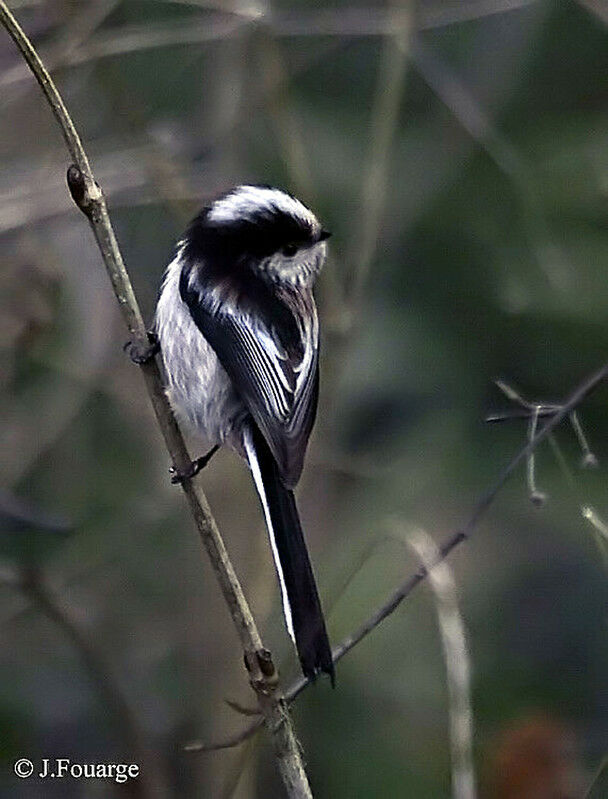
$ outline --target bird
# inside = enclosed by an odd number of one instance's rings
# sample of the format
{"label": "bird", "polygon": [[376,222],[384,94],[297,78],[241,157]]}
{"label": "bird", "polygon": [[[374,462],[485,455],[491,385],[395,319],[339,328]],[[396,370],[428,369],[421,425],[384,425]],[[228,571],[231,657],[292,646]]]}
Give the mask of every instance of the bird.
{"label": "bird", "polygon": [[267,185],[239,185],[213,199],[189,224],[164,275],[157,304],[154,329],[164,366],[167,395],[178,419],[212,449],[173,480],[183,480],[196,474],[222,445],[228,447],[247,461],[261,504],[280,587],[285,624],[296,649],[304,676],[311,681],[324,672],[335,686],[335,671],[325,621],[294,495],[303,468],[306,449],[315,420],[319,393],[319,320],[312,289],[326,258],[328,233],[309,208],[288,192]]}

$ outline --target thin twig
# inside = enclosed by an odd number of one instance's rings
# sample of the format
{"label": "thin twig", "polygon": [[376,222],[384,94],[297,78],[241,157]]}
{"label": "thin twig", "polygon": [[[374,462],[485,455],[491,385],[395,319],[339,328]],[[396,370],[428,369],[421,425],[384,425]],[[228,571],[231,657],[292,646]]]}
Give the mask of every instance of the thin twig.
{"label": "thin twig", "polygon": [[[489,509],[500,490],[517,468],[538,445],[593,391],[608,377],[608,362],[580,383],[561,407],[541,428],[532,440],[526,443],[505,467],[493,485],[478,501],[465,525],[452,533],[437,550],[437,554],[431,568],[445,560],[451,552],[463,542],[469,538]],[[399,585],[385,602],[354,632],[332,650],[332,659],[335,664],[349,652],[395,610],[429,574],[429,567],[424,565]],[[262,722],[261,720],[250,725],[227,741],[198,747],[202,751],[231,747],[240,744],[256,732]],[[290,704],[311,684],[303,677],[299,677],[285,692],[285,698]],[[586,517],[589,522],[592,518]]]}
{"label": "thin twig", "polygon": [[[529,419],[537,412],[533,410],[525,410],[520,410],[492,414],[484,418],[485,423],[496,423],[514,420],[517,419]],[[559,409],[559,406],[539,406],[537,415],[539,419],[553,416]]]}
{"label": "thin twig", "polygon": [[354,264],[354,275],[350,310],[351,320],[355,316],[374,256],[381,227],[382,214],[386,200],[392,146],[398,123],[398,115],[402,102],[409,53],[410,35],[413,26],[414,4],[409,0],[393,0],[388,13],[390,24],[380,58],[377,81],[371,116],[371,128],[366,167],[364,172],[358,214],[352,234],[353,243],[348,262]]}
{"label": "thin twig", "polygon": [[[311,793],[294,729],[278,685],[278,677],[269,652],[263,648],[261,638],[202,488],[195,481],[185,480],[182,484],[197,528],[209,556],[243,648],[252,686],[257,695],[267,728],[271,736],[279,770],[288,795],[295,797],[310,797]],[[69,152],[74,162],[68,171],[68,182],[74,201],[88,218],[114,289],[124,320],[135,345],[142,350],[148,346],[147,331],[116,241],[102,192],[95,180],[86,154],[72,120],[55,85],[32,45],[4,2],[0,0],[0,20],[24,57],[44,93],[61,129]],[[176,470],[186,472],[191,460],[164,391],[157,360],[153,359],[140,366],[157,420]]]}
{"label": "thin twig", "polygon": [[447,563],[438,563],[433,569],[432,564],[436,563],[438,554],[434,540],[422,529],[407,530],[398,519],[395,523],[397,532],[415,552],[429,571],[429,582],[434,595],[439,628],[443,646],[448,688],[448,697],[453,799],[476,799],[476,784],[473,761],[473,717],[470,690],[470,661],[463,620],[459,609],[454,578]]}
{"label": "thin twig", "polygon": [[608,25],[608,8],[602,0],[577,0],[578,4],[587,11],[592,14],[605,25]]}
{"label": "thin twig", "polygon": [[583,799],[601,799],[599,791],[596,793],[595,789],[597,788],[601,789],[601,783],[605,783],[605,787],[608,786],[608,754],[602,758],[602,759],[591,780],[589,787],[585,793]]}
{"label": "thin twig", "polygon": [[[293,79],[295,70],[288,68],[284,46],[275,34],[272,22],[275,14],[273,10],[258,24],[254,39],[257,49],[262,90],[260,94],[267,108],[269,117],[274,129],[279,153],[286,169],[288,184],[297,196],[303,198],[311,207],[315,207],[315,185],[306,154],[305,140],[301,133],[302,127],[298,124],[297,113],[288,91],[289,84]],[[317,285],[316,300],[324,321],[326,333],[331,333],[340,328],[345,315],[345,293],[338,276],[337,264],[341,260],[333,244],[329,252],[322,279]]]}
{"label": "thin twig", "polygon": [[[529,422],[529,430],[528,439],[533,438],[538,419],[541,417],[553,415],[560,410],[562,406],[558,404],[536,403],[527,400],[512,387],[502,380],[496,380],[495,385],[508,399],[521,407],[524,411],[518,411],[491,415],[485,418],[485,422],[500,422],[520,418],[527,418]],[[570,422],[582,452],[581,468],[594,468],[598,466],[597,458],[591,449],[577,412],[573,410],[569,416]]]}
{"label": "thin twig", "polygon": [[26,533],[33,529],[42,530],[50,535],[56,534],[66,535],[74,530],[73,523],[61,517],[40,510],[29,502],[6,490],[0,488],[0,532],[9,531],[13,533],[18,532]]}
{"label": "thin twig", "polygon": [[[496,379],[494,382],[497,388],[511,401],[528,410],[536,413],[540,407],[549,407],[544,404],[532,403],[521,396],[511,385],[500,379]],[[549,406],[557,409],[560,406]]]}
{"label": "thin twig", "polygon": [[[53,65],[68,63],[72,52],[85,44],[89,38],[103,23],[120,0],[95,0],[81,6],[61,28],[59,34],[53,38],[52,43],[46,46],[42,56],[45,63]],[[19,83],[28,79],[30,74],[26,64],[18,61],[13,67],[6,69],[0,77],[0,86],[4,88]]]}
{"label": "thin twig", "polygon": [[256,45],[262,95],[266,101],[270,119],[273,126],[278,147],[278,152],[284,163],[291,185],[298,196],[313,204],[314,186],[307,159],[304,140],[301,134],[302,127],[298,123],[293,103],[290,103],[288,90],[290,78],[283,51],[279,43],[272,34],[272,28],[260,23],[256,32]]}
{"label": "thin twig", "polygon": [[[158,28],[151,26],[124,26],[119,30],[98,34],[87,42],[59,50],[53,49],[45,59],[53,73],[56,69],[78,66],[89,62],[145,50],[171,46],[200,45],[217,40],[224,40],[233,36],[249,22],[233,18],[202,24],[198,23]],[[27,77],[25,71],[15,66],[0,78],[0,86],[4,88],[20,83]]]}
{"label": "thin twig", "polygon": [[[335,9],[328,8],[308,11],[273,11],[272,15],[237,13],[231,12],[203,23],[195,19],[163,25],[126,25],[97,34],[89,40],[74,46],[47,62],[51,70],[76,66],[108,58],[162,48],[204,45],[212,42],[225,40],[260,22],[276,37],[289,39],[298,37],[337,37],[342,38],[379,37],[391,34],[393,22],[384,8],[356,7]],[[423,6],[419,9],[416,20],[416,30],[424,30],[445,27],[462,22],[517,10],[534,4],[537,0],[476,0],[468,3],[460,2],[449,7],[439,3],[435,8]],[[24,80],[26,76],[22,70],[15,69],[0,78],[0,86],[14,85]],[[598,0],[587,0],[588,7],[599,4]]]}
{"label": "thin twig", "polygon": [[202,741],[193,741],[184,746],[185,751],[194,753],[201,752],[220,751],[218,750],[233,748],[247,740],[261,728],[263,723],[263,719],[260,715],[258,719],[243,730],[230,737],[225,739],[220,742],[208,744]]}
{"label": "thin twig", "polygon": [[[547,495],[543,492],[538,490],[536,484],[536,471],[535,467],[536,459],[535,457],[536,453],[533,449],[528,455],[526,459],[527,482],[530,501],[537,507],[544,505],[547,499]],[[533,411],[528,423],[528,429],[527,442],[533,441],[536,433],[541,406],[536,406]]]}
{"label": "thin twig", "polygon": [[533,180],[534,168],[511,142],[494,124],[491,116],[484,108],[467,86],[441,58],[418,38],[411,44],[411,57],[416,70],[429,87],[451,112],[462,127],[486,152],[498,168],[509,180],[519,199],[521,220],[524,231],[539,266],[551,286],[562,291],[565,285],[564,271],[562,265],[566,263],[565,257],[553,234],[537,187]]}
{"label": "thin twig", "polygon": [[593,533],[594,539],[601,556],[603,558],[604,564],[608,566],[608,524],[598,513],[594,508],[588,505],[582,505],[580,509],[582,516],[586,523],[590,526]]}
{"label": "thin twig", "polygon": [[604,522],[595,509],[586,502],[581,496],[578,484],[554,435],[550,433],[548,440],[558,465],[563,475],[569,491],[581,514],[587,526],[591,528],[592,535],[604,564],[608,566],[608,525]]}
{"label": "thin twig", "polygon": [[574,410],[570,415],[570,420],[582,452],[581,466],[584,468],[594,468],[598,466],[598,462],[597,458],[591,449],[577,413]]}

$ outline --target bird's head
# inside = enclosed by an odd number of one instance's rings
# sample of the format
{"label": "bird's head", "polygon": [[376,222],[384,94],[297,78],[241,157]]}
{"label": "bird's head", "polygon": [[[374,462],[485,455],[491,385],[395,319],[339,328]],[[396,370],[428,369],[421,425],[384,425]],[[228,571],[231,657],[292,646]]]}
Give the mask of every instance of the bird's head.
{"label": "bird's head", "polygon": [[222,195],[204,209],[191,225],[186,238],[190,250],[189,255],[195,260],[201,260],[219,271],[245,267],[267,282],[299,286],[311,285],[322,266],[326,255],[328,232],[323,229],[314,214],[301,202],[282,190],[266,186],[241,185]]}

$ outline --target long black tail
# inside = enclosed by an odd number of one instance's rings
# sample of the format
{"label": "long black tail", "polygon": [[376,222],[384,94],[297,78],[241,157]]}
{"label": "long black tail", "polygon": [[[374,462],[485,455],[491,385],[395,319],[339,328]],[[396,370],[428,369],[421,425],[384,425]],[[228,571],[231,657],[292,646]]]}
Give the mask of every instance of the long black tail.
{"label": "long black tail", "polygon": [[262,435],[252,422],[244,436],[249,461],[265,515],[282,593],[283,605],[288,630],[294,640],[304,675],[313,680],[319,671],[328,673],[333,687],[336,681],[330,646],[312,568],[306,546],[293,492],[285,488],[281,481],[277,465]]}

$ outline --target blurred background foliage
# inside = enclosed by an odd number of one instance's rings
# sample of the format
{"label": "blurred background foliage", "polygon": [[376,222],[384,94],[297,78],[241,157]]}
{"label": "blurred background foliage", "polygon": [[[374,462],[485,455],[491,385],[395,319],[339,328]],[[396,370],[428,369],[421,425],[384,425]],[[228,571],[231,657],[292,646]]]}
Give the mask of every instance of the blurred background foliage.
{"label": "blurred background foliage", "polygon": [[[417,565],[417,559],[385,522],[389,516],[422,527],[438,541],[461,524],[526,436],[525,421],[484,426],[484,415],[510,407],[491,381],[501,376],[533,400],[560,400],[608,354],[608,44],[605,0],[439,0],[385,5],[244,0],[14,0],[11,5],[48,64],[72,112],[108,201],[126,261],[148,320],[173,243],[201,202],[237,182],[280,184],[310,204],[333,233],[331,257],[318,288],[324,335],[320,413],[298,494],[333,642],[353,631]],[[76,762],[138,759],[148,764],[140,795],[262,797],[282,794],[264,735],[237,749],[192,756],[181,749],[192,737],[217,742],[249,723],[223,701],[251,702],[238,644],[179,490],[169,485],[168,464],[138,372],[120,350],[126,337],[91,234],[65,191],[66,154],[52,116],[7,35],[0,43],[0,340],[4,406],[0,436],[2,471],[0,718],[3,797],[122,796],[126,791],[111,784],[18,781],[11,775],[14,758],[68,757]],[[580,413],[600,467],[582,472],[576,440],[567,426],[556,435],[567,471],[545,444],[537,456],[537,481],[550,499],[541,509],[529,503],[523,470],[507,484],[473,538],[450,557],[471,658],[475,775],[483,797],[584,797],[606,751],[608,728],[606,582],[608,423],[605,386],[586,401]],[[424,586],[339,664],[336,691],[322,681],[299,698],[294,713],[315,792],[326,797],[451,796],[445,668],[432,593]],[[278,592],[257,503],[244,465],[223,452],[201,478],[257,617],[287,681],[298,671],[280,616]],[[600,521],[593,528],[580,513],[590,505]]]}

